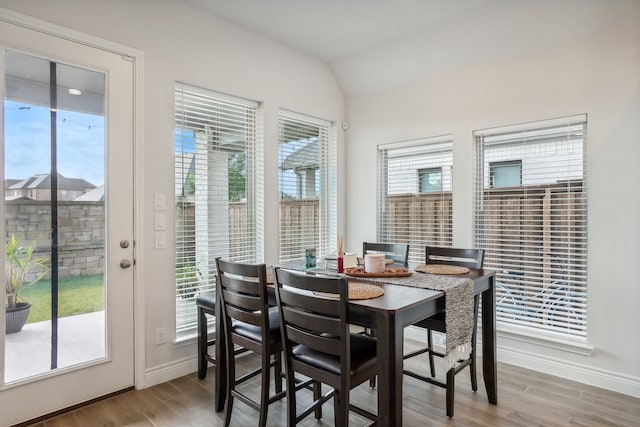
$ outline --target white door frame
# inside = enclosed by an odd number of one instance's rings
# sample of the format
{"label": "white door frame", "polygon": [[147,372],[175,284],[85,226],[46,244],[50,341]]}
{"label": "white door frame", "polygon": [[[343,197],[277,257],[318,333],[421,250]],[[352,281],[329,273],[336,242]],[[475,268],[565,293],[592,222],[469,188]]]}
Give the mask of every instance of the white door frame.
{"label": "white door frame", "polygon": [[[133,121],[133,135],[134,149],[133,156],[134,178],[133,222],[134,254],[134,260],[144,253],[143,220],[143,207],[141,202],[143,191],[142,183],[143,171],[142,167],[143,137],[143,95],[142,91],[143,61],[143,53],[136,49],[89,35],[0,7],[0,20],[29,29],[105,51],[125,56],[133,63],[133,86],[134,90]],[[137,263],[134,272],[134,356],[134,384],[137,389],[145,387],[145,331],[144,327],[145,311],[143,302],[145,293],[144,278],[144,263]],[[0,267],[4,267],[4,259],[1,259]]]}

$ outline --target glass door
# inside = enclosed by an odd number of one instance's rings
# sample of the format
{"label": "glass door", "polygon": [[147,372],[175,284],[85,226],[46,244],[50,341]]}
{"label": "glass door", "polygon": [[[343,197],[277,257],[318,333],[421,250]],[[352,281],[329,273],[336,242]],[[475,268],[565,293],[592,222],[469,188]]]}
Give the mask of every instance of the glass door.
{"label": "glass door", "polygon": [[[122,56],[0,21],[4,44],[1,61],[3,73],[3,154],[4,200],[3,205],[5,249],[4,323],[0,414],[11,414],[10,424],[28,419],[127,387],[133,384],[133,112],[133,63]],[[39,396],[43,398],[34,409],[20,403],[25,395],[32,401]]]}

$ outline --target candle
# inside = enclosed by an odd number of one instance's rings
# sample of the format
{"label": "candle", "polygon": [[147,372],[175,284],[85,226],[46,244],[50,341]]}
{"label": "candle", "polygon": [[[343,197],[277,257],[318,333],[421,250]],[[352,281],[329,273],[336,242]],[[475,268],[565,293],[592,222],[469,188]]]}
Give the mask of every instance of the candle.
{"label": "candle", "polygon": [[343,273],[344,271],[344,261],[343,242],[343,238],[341,235],[339,238],[338,236],[337,247],[337,269],[338,273]]}

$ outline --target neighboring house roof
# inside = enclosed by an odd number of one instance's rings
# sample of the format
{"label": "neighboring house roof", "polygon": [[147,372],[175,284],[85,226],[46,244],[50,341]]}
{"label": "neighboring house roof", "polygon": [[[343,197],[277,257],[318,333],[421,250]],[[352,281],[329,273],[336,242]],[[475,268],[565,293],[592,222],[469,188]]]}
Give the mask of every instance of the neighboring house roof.
{"label": "neighboring house roof", "polygon": [[23,180],[17,179],[5,179],[5,189],[9,189],[14,185],[18,183]]}
{"label": "neighboring house roof", "polygon": [[[51,174],[38,174],[20,181],[8,188],[12,190],[25,189],[51,189]],[[57,178],[58,190],[84,191],[88,189],[92,189],[96,186],[81,178],[68,178],[58,173]]]}
{"label": "neighboring house roof", "polygon": [[33,200],[32,198],[23,196],[24,195],[13,195],[5,197],[5,201],[20,200]]}
{"label": "neighboring house roof", "polygon": [[317,139],[297,150],[285,158],[282,163],[281,168],[283,170],[315,169],[319,169],[319,161],[320,153],[318,140]]}
{"label": "neighboring house roof", "polygon": [[84,194],[73,200],[76,201],[104,201],[105,192],[105,188],[104,184],[103,184]]}

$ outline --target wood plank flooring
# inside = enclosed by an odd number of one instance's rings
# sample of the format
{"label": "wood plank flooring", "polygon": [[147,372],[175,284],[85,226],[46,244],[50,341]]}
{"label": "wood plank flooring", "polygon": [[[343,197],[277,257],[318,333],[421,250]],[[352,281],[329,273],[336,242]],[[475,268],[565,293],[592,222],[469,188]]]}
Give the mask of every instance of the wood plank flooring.
{"label": "wood plank flooring", "polygon": [[[499,405],[492,405],[487,402],[481,375],[479,379],[479,392],[471,392],[468,369],[456,376],[455,416],[449,420],[445,414],[445,390],[404,376],[404,426],[418,426],[479,427],[483,426],[536,427],[569,426],[573,427],[640,426],[640,399],[506,364],[498,364]],[[123,393],[31,425],[32,427],[155,426],[208,426],[223,426],[224,414],[213,410],[213,369],[210,368],[206,379],[200,381],[195,373],[146,389]],[[233,410],[231,426],[257,426],[257,413],[236,399]],[[376,411],[376,391],[365,383],[351,393],[352,402]],[[278,427],[286,425],[286,399],[269,407],[268,426]],[[317,421],[311,416],[300,425],[306,427],[333,426],[333,409],[330,401],[324,406],[323,420]],[[239,359],[239,371],[257,365],[257,358],[249,353]],[[369,425],[368,421],[352,413],[349,425],[357,427]],[[413,370],[427,360],[417,357],[409,362]],[[258,391],[258,378],[246,387]],[[310,400],[310,392],[302,395],[306,402],[299,402],[299,408]],[[443,374],[443,367],[438,365],[438,374]]]}

